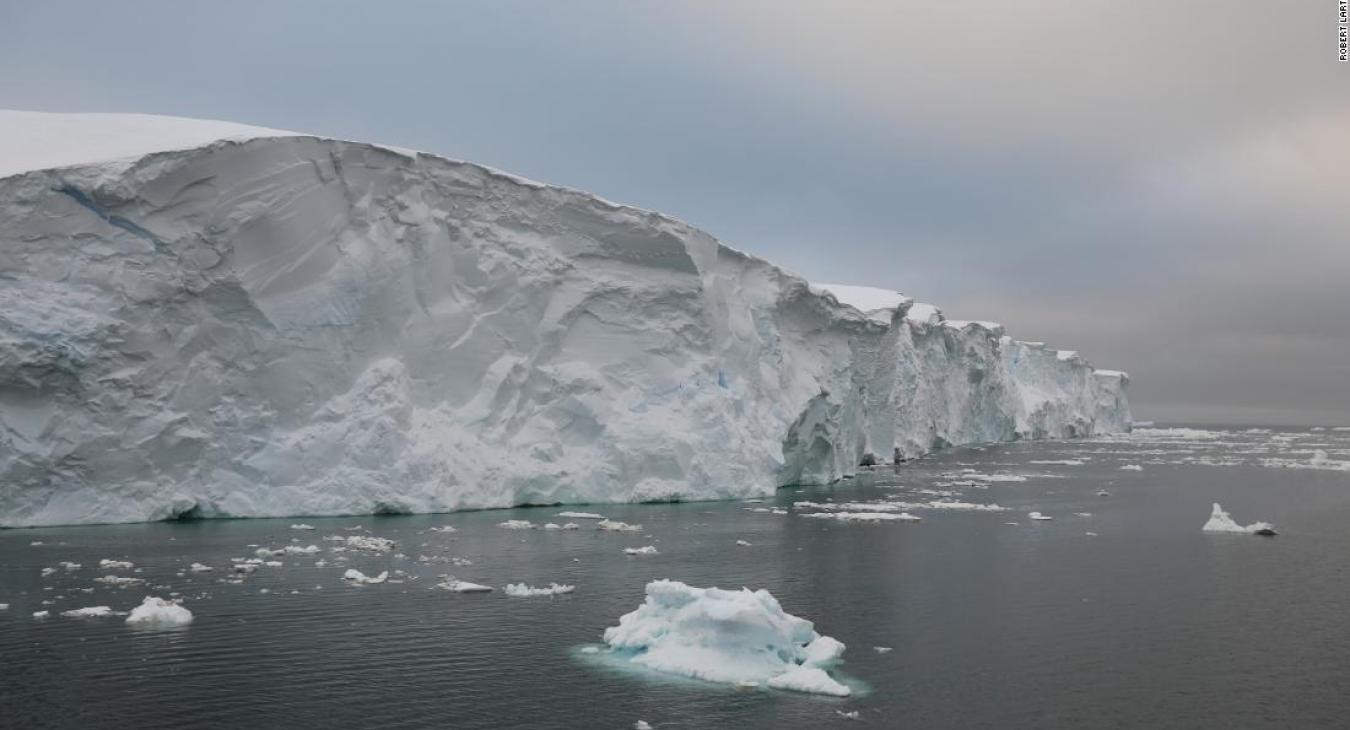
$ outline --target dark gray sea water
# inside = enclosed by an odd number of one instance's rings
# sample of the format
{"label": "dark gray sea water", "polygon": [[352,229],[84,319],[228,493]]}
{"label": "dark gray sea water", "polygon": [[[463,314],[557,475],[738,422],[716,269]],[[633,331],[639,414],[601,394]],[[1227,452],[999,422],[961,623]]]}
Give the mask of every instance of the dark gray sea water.
{"label": "dark gray sea water", "polygon": [[[1348,727],[1350,716],[1350,431],[1140,431],[1130,438],[957,449],[829,487],[785,489],[763,503],[702,503],[522,509],[445,515],[199,522],[0,531],[0,684],[0,726],[8,728],[630,728],[640,719],[657,728],[910,727],[926,728],[1245,727]],[[871,689],[846,699],[727,687],[596,665],[577,653],[642,602],[645,583],[667,577],[699,586],[766,588],[790,611],[848,645],[840,671]],[[936,499],[1002,505],[1006,512],[911,508],[922,522],[861,524],[802,517],[793,502],[929,501]],[[69,619],[59,612],[98,604],[126,612],[146,595],[180,594],[196,621],[177,631],[135,631],[120,617]],[[645,526],[641,533],[603,532],[586,519],[576,531],[504,529],[504,519],[563,523],[562,509],[592,511]],[[1216,500],[1240,522],[1274,521],[1278,538],[1201,532]],[[232,558],[253,558],[257,547],[311,546],[319,553],[284,555],[237,583],[227,582]],[[397,541],[391,553],[333,552],[327,536],[374,535]],[[510,598],[501,586],[573,583],[576,592],[556,597]],[[443,573],[497,588],[489,594],[461,594],[432,589]],[[341,579],[348,566],[370,574],[393,570],[395,582],[353,588]],[[94,581],[105,574],[145,580],[123,589]],[[132,561],[134,569],[99,569],[101,558]],[[658,555],[627,556],[622,548],[657,545]],[[214,567],[212,573],[187,571],[193,562]],[[1030,521],[1028,511],[1040,511],[1054,520]]]}

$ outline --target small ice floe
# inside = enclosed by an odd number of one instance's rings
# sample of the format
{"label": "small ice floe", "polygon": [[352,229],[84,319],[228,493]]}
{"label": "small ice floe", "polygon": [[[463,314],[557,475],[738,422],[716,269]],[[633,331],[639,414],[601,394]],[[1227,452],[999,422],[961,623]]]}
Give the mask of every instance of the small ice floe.
{"label": "small ice floe", "polygon": [[435,588],[448,591],[460,593],[469,593],[490,592],[494,589],[489,586],[456,579],[451,576],[442,576],[442,581],[436,584]]}
{"label": "small ice floe", "polygon": [[57,569],[53,567],[45,567],[41,569],[40,574],[43,577],[47,577],[57,572]]}
{"label": "small ice floe", "polygon": [[82,564],[68,561],[63,561],[58,563],[58,566],[67,571],[72,571],[82,569]]}
{"label": "small ice floe", "polygon": [[1027,462],[1031,464],[1046,465],[1075,466],[1085,465],[1085,460],[1079,459],[1060,459],[1056,460],[1031,460]]}
{"label": "small ice floe", "polygon": [[562,526],[556,523],[550,522],[543,525],[543,529],[548,530],[561,530]]}
{"label": "small ice floe", "polygon": [[315,530],[316,528],[311,525],[303,523],[294,523],[290,525],[290,529],[295,530]]}
{"label": "small ice floe", "polygon": [[384,571],[373,577],[367,576],[359,570],[353,569],[347,569],[343,575],[343,579],[353,585],[370,585],[384,583],[388,578],[388,571]]}
{"label": "small ice floe", "polygon": [[821,512],[819,513],[797,513],[802,517],[824,519],[832,519],[843,522],[883,522],[887,521],[910,522],[922,521],[920,517],[904,512],[897,513],[893,512]]}
{"label": "small ice floe", "polygon": [[1052,516],[1045,515],[1038,511],[1033,511],[1028,513],[1028,518],[1034,520],[1042,521],[1046,521],[1053,520]]}
{"label": "small ice floe", "polygon": [[98,566],[102,569],[132,569],[135,564],[129,561],[124,561],[109,559],[101,559]]}
{"label": "small ice floe", "polygon": [[50,615],[50,612],[46,610],[41,610],[39,611],[33,612],[32,617],[37,620],[47,619]]}
{"label": "small ice floe", "polygon": [[633,532],[640,532],[644,527],[640,524],[631,524],[615,520],[602,519],[597,524],[597,529],[608,531]]}
{"label": "small ice floe", "polygon": [[7,603],[0,603],[0,611],[8,610],[9,608],[9,604]]}
{"label": "small ice floe", "polygon": [[881,654],[888,653],[894,650],[892,647],[878,646],[874,646],[873,649],[876,653]]}
{"label": "small ice floe", "polygon": [[574,522],[568,522],[563,524],[561,530],[579,530],[580,526]]}
{"label": "small ice floe", "polygon": [[133,608],[126,620],[129,625],[151,628],[163,628],[187,625],[193,621],[193,615],[190,610],[173,601],[151,596],[147,596],[140,605]]}
{"label": "small ice floe", "polygon": [[632,555],[653,555],[658,554],[658,549],[654,546],[650,545],[636,548],[625,548],[624,550],[625,554]]}
{"label": "small ice floe", "polygon": [[537,527],[535,524],[527,520],[513,520],[502,521],[497,526],[507,529],[519,530],[522,529],[533,529]]}
{"label": "small ice floe", "polygon": [[836,710],[837,715],[844,719],[853,720],[858,720],[860,717],[859,711],[847,711]]}
{"label": "small ice floe", "polygon": [[829,675],[827,669],[837,663],[845,648],[841,642],[815,632],[812,622],[784,612],[777,600],[767,591],[731,591],[714,588],[696,588],[677,581],[657,580],[646,585],[646,600],[641,606],[620,618],[618,625],[605,629],[604,640],[615,654],[650,669],[731,685],[748,682],[762,683],[774,688],[847,697],[852,690]]}
{"label": "small ice floe", "polygon": [[113,575],[107,575],[105,576],[92,579],[96,582],[120,588],[124,588],[130,586],[145,583],[144,579],[133,577],[121,577]]}
{"label": "small ice floe", "polygon": [[347,536],[345,539],[346,548],[351,549],[379,553],[383,553],[391,551],[396,545],[395,541],[385,538],[358,535],[356,536]]}
{"label": "small ice floe", "polygon": [[311,555],[320,552],[320,548],[316,545],[311,545],[305,546],[289,545],[282,549],[282,553],[289,555]]}
{"label": "small ice floe", "polygon": [[1111,496],[1111,492],[1105,489],[1101,489],[1096,492],[1096,496],[1101,497],[1107,497]]}
{"label": "small ice floe", "polygon": [[737,546],[746,547],[752,546],[753,545],[749,542],[743,539],[739,539],[735,541]]}
{"label": "small ice floe", "polygon": [[65,611],[61,612],[61,616],[75,618],[93,618],[110,616],[114,613],[109,606],[93,606]]}
{"label": "small ice floe", "polygon": [[1078,517],[1089,518],[1093,517],[1093,514],[1089,512],[1075,512],[1074,515]]}
{"label": "small ice floe", "polygon": [[633,726],[634,730],[653,730],[653,726],[649,723],[644,720],[637,720]]}
{"label": "small ice floe", "polygon": [[452,526],[447,525],[443,526],[434,526],[428,529],[433,532],[450,533],[457,532],[457,529]]}
{"label": "small ice floe", "polygon": [[1087,531],[1083,534],[1088,537],[1094,537],[1098,536],[1098,533],[1091,531]]}
{"label": "small ice floe", "polygon": [[508,584],[502,589],[507,596],[520,597],[551,596],[572,593],[576,586],[553,583],[545,587],[533,587],[524,583]]}
{"label": "small ice floe", "polygon": [[188,570],[195,573],[206,572],[210,572],[214,570],[211,566],[208,566],[198,562],[194,562],[189,566]]}
{"label": "small ice floe", "polygon": [[1273,526],[1267,522],[1258,522],[1244,526],[1239,524],[1223,509],[1219,503],[1213,503],[1211,518],[1203,525],[1202,530],[1208,532],[1239,533],[1267,536],[1273,536],[1277,534]]}
{"label": "small ice floe", "polygon": [[259,548],[255,551],[255,555],[259,558],[268,558],[280,556],[285,554],[285,551],[281,549]]}
{"label": "small ice floe", "polygon": [[570,519],[587,519],[602,520],[606,519],[604,515],[594,513],[584,512],[564,511],[566,512],[561,512],[556,515],[558,517]]}
{"label": "small ice floe", "polygon": [[1119,467],[1120,470],[1133,471],[1142,471],[1143,469],[1142,465],[1134,464],[1126,464]]}
{"label": "small ice floe", "polygon": [[1315,426],[1310,429],[1313,432],[1321,432],[1326,430],[1326,428],[1321,426]]}

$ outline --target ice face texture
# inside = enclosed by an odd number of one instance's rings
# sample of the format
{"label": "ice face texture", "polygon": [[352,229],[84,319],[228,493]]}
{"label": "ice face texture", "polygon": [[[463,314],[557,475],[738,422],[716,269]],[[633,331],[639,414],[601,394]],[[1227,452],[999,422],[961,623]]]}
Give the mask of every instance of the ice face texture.
{"label": "ice face texture", "polygon": [[[787,484],[825,483],[855,472],[860,463],[915,456],[941,446],[1122,431],[1130,424],[1125,374],[1095,370],[1079,356],[1013,340],[995,323],[947,323],[936,310],[908,319],[909,299],[887,291],[868,298],[869,312],[672,218],[436,156],[310,136],[250,137],[231,125],[227,139],[115,159],[127,146],[93,147],[86,165],[26,171],[0,181],[0,524],[10,526],[155,520],[184,516],[275,516],[444,511],[525,504],[753,497]],[[154,138],[155,117],[134,117],[107,130],[135,128],[137,145]],[[0,114],[0,132],[31,123]]]}
{"label": "ice face texture", "polygon": [[839,661],[846,647],[840,641],[817,633],[812,622],[786,613],[769,591],[742,589],[738,591],[693,587],[677,581],[659,580],[646,584],[646,600],[639,608],[621,617],[618,625],[605,630],[604,639],[611,649],[635,664],[666,672],[714,682],[734,684],[759,683],[782,689],[846,696],[852,691],[829,675],[826,669]]}

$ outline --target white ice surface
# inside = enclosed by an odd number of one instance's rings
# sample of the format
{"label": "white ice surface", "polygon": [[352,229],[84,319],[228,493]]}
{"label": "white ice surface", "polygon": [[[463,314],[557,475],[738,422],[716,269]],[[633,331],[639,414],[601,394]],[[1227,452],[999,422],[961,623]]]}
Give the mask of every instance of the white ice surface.
{"label": "white ice surface", "polygon": [[812,289],[806,281],[677,220],[433,155],[218,123],[127,115],[4,115],[0,160],[23,173],[0,178],[0,375],[0,526],[145,521],[183,516],[244,517],[434,512],[530,504],[762,497],[781,485],[827,483],[855,473],[861,462],[913,457],[947,445],[1084,436],[1128,430],[1127,377],[1010,337],[993,325],[933,327],[905,318],[874,316]]}
{"label": "white ice surface", "polygon": [[605,630],[604,641],[615,651],[636,664],[666,672],[714,682],[731,684],[766,683],[773,688],[847,696],[850,689],[829,676],[825,670],[840,659],[845,645],[815,631],[812,622],[786,613],[769,591],[742,589],[738,591],[693,587],[677,581],[659,580],[647,583],[645,603],[619,619],[619,624]]}

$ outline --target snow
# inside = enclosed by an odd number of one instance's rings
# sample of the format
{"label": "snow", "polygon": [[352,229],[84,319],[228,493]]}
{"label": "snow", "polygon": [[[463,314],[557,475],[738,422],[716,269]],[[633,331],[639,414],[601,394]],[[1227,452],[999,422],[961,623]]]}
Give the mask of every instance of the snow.
{"label": "snow", "polygon": [[673,580],[658,580],[647,583],[645,602],[635,610],[620,617],[618,625],[605,629],[604,642],[617,654],[635,664],[665,672],[713,682],[732,684],[762,683],[779,689],[847,696],[851,690],[830,676],[826,670],[842,656],[844,644],[815,632],[813,622],[788,614],[767,590],[698,588]]}
{"label": "snow", "polygon": [[191,623],[194,617],[190,610],[173,601],[151,596],[146,596],[141,605],[134,607],[125,621],[129,624],[144,627],[156,627],[161,628],[183,626]]}
{"label": "snow", "polygon": [[[206,122],[127,115],[8,115],[0,125],[0,161],[28,173],[0,178],[1,311],[0,384],[0,526],[156,521],[187,514],[203,517],[313,517],[381,513],[425,513],[497,507],[765,497],[784,484],[824,484],[857,473],[860,455],[915,457],[942,446],[1123,432],[1130,426],[1126,378],[1008,337],[992,326],[928,327],[907,316],[871,316],[762,259],[726,247],[709,234],[666,216],[608,203],[579,191],[535,184],[480,166],[365,144]],[[135,392],[138,408],[108,408]],[[62,459],[80,453],[81,469],[69,470]]]}
{"label": "snow", "polygon": [[1273,530],[1273,526],[1266,522],[1258,522],[1245,526],[1238,524],[1217,502],[1213,504],[1210,519],[1203,525],[1202,530],[1208,532],[1238,533],[1253,534],[1260,530]]}
{"label": "snow", "polygon": [[194,148],[222,140],[243,140],[261,137],[291,136],[296,133],[233,123],[177,117],[131,114],[85,113],[77,114],[0,110],[0,178],[30,171],[138,157],[161,151]]}
{"label": "snow", "polygon": [[554,596],[574,592],[576,586],[553,583],[545,587],[533,587],[523,583],[507,584],[503,590],[506,595],[516,597]]}
{"label": "snow", "polygon": [[64,611],[59,615],[66,617],[81,618],[90,618],[111,616],[113,612],[109,606],[96,606]]}
{"label": "snow", "polygon": [[384,583],[388,578],[388,571],[384,571],[375,576],[368,576],[356,569],[347,569],[343,576],[343,580],[347,581],[353,585],[370,585]]}
{"label": "snow", "polygon": [[635,548],[625,548],[624,550],[625,554],[632,555],[653,555],[658,554],[657,547],[648,545],[650,546],[646,546]]}

